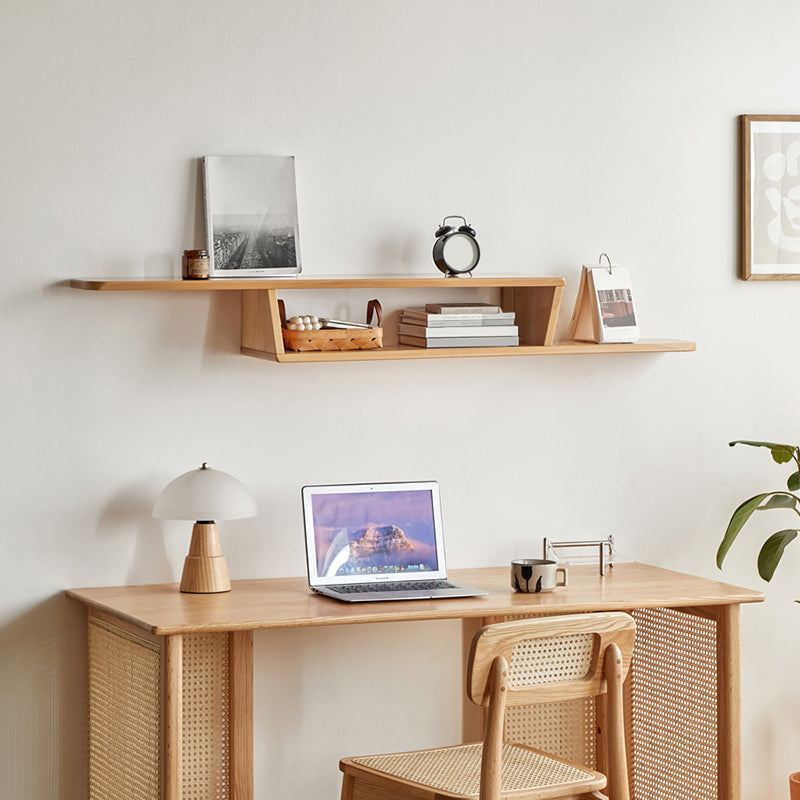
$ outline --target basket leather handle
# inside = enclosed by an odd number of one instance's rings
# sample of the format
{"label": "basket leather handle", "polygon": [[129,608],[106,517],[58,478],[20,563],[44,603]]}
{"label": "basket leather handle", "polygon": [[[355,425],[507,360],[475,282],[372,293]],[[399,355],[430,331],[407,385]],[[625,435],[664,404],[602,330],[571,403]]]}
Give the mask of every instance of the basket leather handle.
{"label": "basket leather handle", "polygon": [[[374,313],[377,320],[377,325],[380,326],[382,321],[382,308],[380,303],[377,299],[373,299],[368,302],[366,318],[366,323],[370,325]],[[284,329],[286,326],[286,319],[285,304],[283,299],[278,299],[278,307],[281,325]]]}
{"label": "basket leather handle", "polygon": [[368,302],[366,318],[366,323],[371,324],[373,313],[373,311],[377,319],[377,325],[380,326],[382,322],[382,308],[380,303],[377,299],[373,299]]}

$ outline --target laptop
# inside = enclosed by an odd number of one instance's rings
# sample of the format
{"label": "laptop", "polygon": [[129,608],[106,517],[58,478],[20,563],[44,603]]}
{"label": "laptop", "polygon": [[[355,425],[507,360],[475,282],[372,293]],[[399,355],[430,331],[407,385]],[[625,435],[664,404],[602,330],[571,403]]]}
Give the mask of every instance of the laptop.
{"label": "laptop", "polygon": [[360,602],[481,596],[487,592],[452,582],[447,578],[439,488],[437,481],[418,482],[307,486],[302,488],[302,496],[309,586],[313,591],[347,602]]}

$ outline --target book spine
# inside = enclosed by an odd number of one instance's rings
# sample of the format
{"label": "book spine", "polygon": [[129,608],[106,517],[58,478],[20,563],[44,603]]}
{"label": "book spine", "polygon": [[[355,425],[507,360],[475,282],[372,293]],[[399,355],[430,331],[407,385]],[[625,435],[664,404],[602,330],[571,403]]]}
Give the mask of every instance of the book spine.
{"label": "book spine", "polygon": [[425,312],[438,314],[442,313],[453,314],[477,314],[475,313],[488,314],[501,313],[502,309],[498,306],[468,304],[464,305],[430,304],[425,304]]}
{"label": "book spine", "polygon": [[209,270],[212,277],[215,273],[214,248],[211,220],[211,214],[209,185],[210,177],[209,178],[210,165],[208,156],[204,156],[201,161],[202,167],[203,215],[206,246],[209,256]]}
{"label": "book spine", "polygon": [[411,324],[427,325],[427,327],[468,326],[478,327],[487,326],[510,325],[514,324],[515,316],[514,312],[507,312],[486,315],[476,314],[466,314],[462,315],[456,314],[417,314],[404,311],[400,321]]}
{"label": "book spine", "polygon": [[507,336],[518,336],[518,326],[514,325],[498,326],[452,327],[439,327],[427,328],[423,326],[399,323],[398,328],[398,333],[423,338],[454,338],[461,337],[484,338]]}
{"label": "book spine", "polygon": [[436,348],[484,347],[518,346],[519,340],[517,336],[481,337],[466,337],[425,339],[411,336],[401,335],[397,338],[400,344],[412,345],[431,349]]}

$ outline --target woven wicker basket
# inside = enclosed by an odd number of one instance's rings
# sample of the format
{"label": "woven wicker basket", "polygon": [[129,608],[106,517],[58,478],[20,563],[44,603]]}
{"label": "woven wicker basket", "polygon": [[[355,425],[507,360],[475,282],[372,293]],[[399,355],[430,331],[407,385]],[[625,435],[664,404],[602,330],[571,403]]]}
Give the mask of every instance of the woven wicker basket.
{"label": "woven wicker basket", "polygon": [[341,351],[378,349],[382,347],[382,310],[380,302],[376,299],[371,299],[367,307],[366,322],[370,324],[374,313],[378,326],[369,328],[327,329],[308,331],[287,330],[285,307],[283,300],[278,301],[281,321],[283,341],[285,348],[296,352],[315,351]]}

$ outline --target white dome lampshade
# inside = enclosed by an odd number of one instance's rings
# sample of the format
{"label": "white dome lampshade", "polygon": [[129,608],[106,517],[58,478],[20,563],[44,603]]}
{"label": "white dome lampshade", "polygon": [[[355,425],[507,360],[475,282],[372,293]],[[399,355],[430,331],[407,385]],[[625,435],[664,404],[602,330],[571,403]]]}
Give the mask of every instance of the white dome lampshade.
{"label": "white dome lampshade", "polygon": [[231,587],[226,561],[221,549],[215,520],[235,519],[251,517],[258,513],[255,501],[250,493],[242,483],[227,473],[209,467],[204,463],[200,468],[187,472],[170,482],[158,496],[153,509],[153,516],[162,519],[195,520],[189,552],[185,560],[180,587],[181,592],[200,593],[211,593],[229,591]]}

